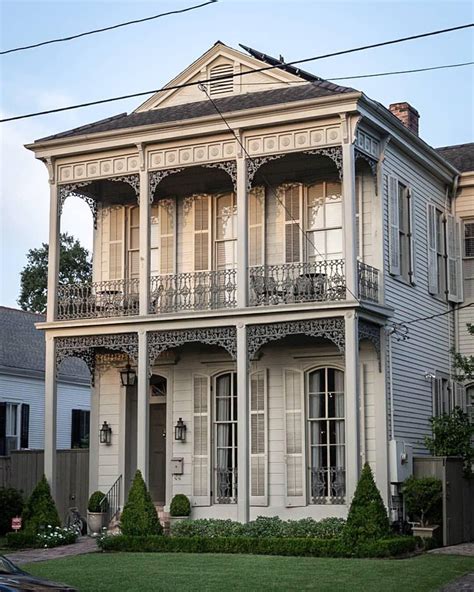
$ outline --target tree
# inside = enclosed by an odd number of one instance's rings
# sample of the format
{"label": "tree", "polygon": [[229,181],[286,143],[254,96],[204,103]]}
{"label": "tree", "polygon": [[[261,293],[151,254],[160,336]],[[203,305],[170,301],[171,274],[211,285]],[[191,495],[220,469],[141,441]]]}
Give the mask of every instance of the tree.
{"label": "tree", "polygon": [[[453,350],[454,360],[454,366],[457,378],[461,381],[470,381],[474,380],[474,356],[466,356],[459,353]],[[474,325],[469,323],[467,326],[468,332],[474,337]]]}
{"label": "tree", "polygon": [[128,495],[128,499],[123,510],[120,521],[122,534],[132,536],[137,536],[158,535],[162,534],[162,528],[157,515],[156,509],[152,502],[150,494],[143,479],[141,472],[137,470]]}
{"label": "tree", "polygon": [[[44,242],[40,248],[30,249],[27,254],[27,264],[21,272],[21,289],[18,303],[23,310],[40,313],[44,313],[46,309],[47,293],[48,246]],[[66,233],[61,233],[60,241],[59,283],[89,283],[92,279],[92,265],[89,253],[74,237]]]}
{"label": "tree", "polygon": [[51,494],[50,487],[44,474],[33,490],[23,510],[23,528],[27,531],[35,534],[48,527],[53,527],[60,526],[60,521],[56,506]]}

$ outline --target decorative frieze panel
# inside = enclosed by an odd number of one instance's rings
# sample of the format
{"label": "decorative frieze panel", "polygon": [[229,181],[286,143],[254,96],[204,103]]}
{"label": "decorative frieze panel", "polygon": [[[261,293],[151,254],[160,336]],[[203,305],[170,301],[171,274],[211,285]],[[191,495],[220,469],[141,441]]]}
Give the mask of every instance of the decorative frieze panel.
{"label": "decorative frieze panel", "polygon": [[359,342],[364,339],[369,340],[373,345],[377,355],[378,362],[379,368],[379,373],[381,370],[381,345],[380,330],[380,326],[377,325],[364,320],[359,319],[358,328],[358,334]]}
{"label": "decorative frieze panel", "polygon": [[273,323],[258,325],[249,325],[247,330],[248,354],[249,360],[253,360],[260,348],[269,342],[279,340],[291,335],[305,335],[325,338],[331,341],[337,346],[341,353],[344,353],[345,341],[345,327],[343,318],[331,318],[327,319],[320,319],[284,322],[280,323]]}
{"label": "decorative frieze panel", "polygon": [[361,150],[374,157],[374,158],[378,158],[380,153],[380,142],[370,134],[360,129],[358,129],[356,133],[355,146]]}
{"label": "decorative frieze panel", "polygon": [[236,359],[237,353],[237,340],[235,327],[207,327],[209,328],[189,329],[183,329],[164,331],[153,331],[148,333],[148,349],[149,367],[151,367],[159,355],[163,352],[169,349],[181,346],[187,343],[198,342],[210,345],[217,345],[224,348],[230,354],[233,359]]}
{"label": "decorative frieze panel", "polygon": [[246,149],[251,156],[255,155],[274,154],[280,152],[302,151],[309,148],[318,147],[337,144],[341,144],[341,131],[340,124],[334,124],[325,126],[317,126],[305,129],[286,131],[274,133],[260,134],[246,138]]}
{"label": "decorative frieze panel", "polygon": [[148,151],[148,169],[154,169],[180,166],[193,166],[206,163],[231,159],[236,158],[236,144],[235,140],[222,141],[191,145],[173,148],[173,147]]}
{"label": "decorative frieze panel", "polygon": [[86,179],[91,180],[139,171],[139,158],[138,154],[130,154],[119,156],[102,158],[94,160],[60,165],[58,167],[58,179],[59,183],[69,183],[75,181],[80,181]]}

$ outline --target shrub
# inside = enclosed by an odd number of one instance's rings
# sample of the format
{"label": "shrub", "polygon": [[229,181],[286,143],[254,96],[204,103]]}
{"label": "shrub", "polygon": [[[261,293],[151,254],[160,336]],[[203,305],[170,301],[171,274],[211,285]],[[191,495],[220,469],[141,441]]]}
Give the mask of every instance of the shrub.
{"label": "shrub", "polygon": [[16,516],[20,516],[22,512],[24,503],[21,493],[17,489],[6,487],[0,487],[0,535],[2,536],[11,530],[11,519]]}
{"label": "shrub", "polygon": [[44,548],[51,548],[75,543],[77,539],[78,535],[74,529],[57,527],[48,527],[42,532],[37,534],[38,545]]}
{"label": "shrub", "polygon": [[170,515],[174,517],[181,516],[189,516],[191,512],[191,507],[190,502],[187,496],[183,494],[178,494],[173,497],[170,506]]}
{"label": "shrub", "polygon": [[328,539],[341,537],[346,524],[345,520],[341,518],[330,517],[317,521],[311,518],[306,518],[295,521],[288,521],[286,524],[286,536],[290,537],[301,538],[312,537],[322,539]]}
{"label": "shrub", "polygon": [[421,522],[421,526],[439,523],[442,519],[442,481],[433,477],[416,478],[411,475],[404,483],[402,487],[406,510],[411,519]]}
{"label": "shrub", "polygon": [[162,534],[162,528],[157,515],[156,511],[145,483],[139,470],[137,470],[121,517],[121,530],[124,535],[133,536],[137,536],[158,535]]}
{"label": "shrub", "polygon": [[56,506],[51,494],[50,487],[44,475],[37,484],[31,494],[23,510],[23,528],[27,531],[35,534],[47,527],[55,527],[60,525],[60,521]]}
{"label": "shrub", "polygon": [[97,541],[100,548],[105,551],[136,552],[173,552],[196,553],[230,553],[264,555],[325,557],[394,557],[413,553],[420,544],[416,537],[394,537],[373,541],[363,541],[355,545],[347,543],[341,538],[327,540],[303,538],[210,537],[164,537],[160,536],[134,537],[120,535],[102,537]]}
{"label": "shrub", "polygon": [[8,548],[12,549],[16,549],[35,548],[39,546],[38,538],[36,533],[25,531],[19,531],[17,532],[13,532],[7,533],[6,538],[6,544]]}
{"label": "shrub", "polygon": [[102,503],[105,497],[104,493],[100,491],[96,491],[91,494],[88,503],[88,511],[92,513],[100,513],[105,511],[105,504]]}
{"label": "shrub", "polygon": [[221,536],[225,537],[232,536],[239,536],[243,534],[244,524],[228,519],[198,519],[196,520],[188,520],[171,524],[171,532],[174,536],[183,537],[192,537],[196,536],[212,538]]}
{"label": "shrub", "polygon": [[353,544],[365,541],[371,541],[388,537],[390,532],[389,522],[387,512],[380,494],[375,483],[372,472],[368,463],[366,463],[363,468],[350,508],[346,525],[343,536],[348,543]]}

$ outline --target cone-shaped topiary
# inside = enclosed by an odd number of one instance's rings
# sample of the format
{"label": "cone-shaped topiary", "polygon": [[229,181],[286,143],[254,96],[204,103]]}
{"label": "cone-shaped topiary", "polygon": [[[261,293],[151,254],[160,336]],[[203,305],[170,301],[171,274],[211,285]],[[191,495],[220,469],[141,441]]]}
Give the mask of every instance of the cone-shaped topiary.
{"label": "cone-shaped topiary", "polygon": [[37,533],[49,526],[52,527],[60,526],[60,521],[56,506],[51,494],[50,486],[44,474],[32,492],[24,508],[22,516],[23,520],[23,526],[26,531],[33,533]]}
{"label": "cone-shaped topiary", "polygon": [[354,544],[360,541],[374,540],[386,537],[390,534],[390,527],[387,512],[379,491],[375,483],[371,469],[367,462],[363,468],[350,508],[346,526],[344,532],[344,538],[349,544]]}
{"label": "cone-shaped topiary", "polygon": [[128,495],[128,499],[121,516],[121,528],[122,534],[130,536],[141,536],[162,534],[162,528],[158,518],[157,513],[143,478],[141,472],[137,470],[130,490]]}

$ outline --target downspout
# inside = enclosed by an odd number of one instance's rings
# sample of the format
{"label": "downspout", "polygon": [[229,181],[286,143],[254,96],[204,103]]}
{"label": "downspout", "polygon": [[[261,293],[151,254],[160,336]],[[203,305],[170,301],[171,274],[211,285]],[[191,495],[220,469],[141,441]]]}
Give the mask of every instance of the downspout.
{"label": "downspout", "polygon": [[[454,306],[454,327],[453,346],[456,351],[459,349],[459,312],[458,307]],[[454,178],[451,191],[452,192],[451,197],[452,197],[451,206],[451,213],[455,216],[456,210],[455,206],[457,194],[459,183],[460,175],[456,175]],[[450,353],[450,377],[452,372],[452,356]]]}

